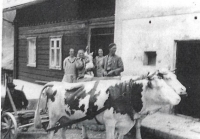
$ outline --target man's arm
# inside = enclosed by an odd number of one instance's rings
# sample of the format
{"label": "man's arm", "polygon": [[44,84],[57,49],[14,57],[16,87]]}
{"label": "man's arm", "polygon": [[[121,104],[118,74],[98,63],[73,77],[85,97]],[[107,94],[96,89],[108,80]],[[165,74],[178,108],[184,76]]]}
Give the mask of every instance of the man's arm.
{"label": "man's arm", "polygon": [[107,76],[106,67],[105,68],[106,62],[106,55],[103,59],[103,63],[102,68],[103,76]]}
{"label": "man's arm", "polygon": [[76,63],[76,69],[82,69],[84,67],[84,63],[79,59],[77,59],[75,65]]}
{"label": "man's arm", "polygon": [[66,57],[63,62],[63,68],[65,71],[66,63]]}
{"label": "man's arm", "polygon": [[111,75],[114,73],[116,75],[118,75],[125,70],[124,69],[123,63],[121,58],[119,57],[117,60],[117,68],[116,69],[109,72],[108,74]]}

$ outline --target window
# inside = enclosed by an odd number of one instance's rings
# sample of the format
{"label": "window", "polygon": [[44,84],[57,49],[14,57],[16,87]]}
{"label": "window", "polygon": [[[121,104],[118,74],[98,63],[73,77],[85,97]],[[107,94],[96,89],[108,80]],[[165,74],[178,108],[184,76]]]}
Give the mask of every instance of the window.
{"label": "window", "polygon": [[49,48],[50,52],[49,63],[49,68],[52,69],[57,69],[61,70],[62,52],[61,47],[62,41],[61,43],[62,38],[61,36],[58,36],[54,37],[50,37],[50,50]]}
{"label": "window", "polygon": [[144,52],[144,59],[143,63],[144,65],[155,66],[156,64],[156,57],[157,55],[155,51],[151,51],[147,52]]}
{"label": "window", "polygon": [[34,67],[36,67],[36,37],[29,37],[28,39],[27,37],[28,45],[28,62],[27,66]]}

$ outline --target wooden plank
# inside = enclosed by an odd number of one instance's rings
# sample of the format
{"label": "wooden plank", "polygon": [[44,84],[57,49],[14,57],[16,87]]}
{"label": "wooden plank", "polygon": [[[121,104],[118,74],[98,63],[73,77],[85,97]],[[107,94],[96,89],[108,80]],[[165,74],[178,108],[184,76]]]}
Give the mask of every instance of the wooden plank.
{"label": "wooden plank", "polygon": [[44,55],[49,55],[49,50],[48,49],[44,50],[40,50],[40,48],[37,52],[38,55],[41,55],[39,54]]}
{"label": "wooden plank", "polygon": [[39,80],[52,81],[61,81],[62,79],[62,77],[57,77],[57,78],[49,76],[39,75],[36,74],[32,75],[28,73],[20,72],[19,71],[19,76],[20,76],[24,78],[26,78],[27,81],[31,80],[33,83],[35,80]]}
{"label": "wooden plank", "polygon": [[49,60],[49,55],[37,55],[38,57],[37,56],[38,59]]}
{"label": "wooden plank", "polygon": [[114,16],[111,16],[107,17],[95,18],[88,20],[89,19],[83,20],[76,20],[63,22],[50,24],[51,23],[47,24],[46,24],[34,26],[21,27],[20,26],[19,31],[30,30],[45,28],[47,28],[51,27],[51,28],[59,26],[67,26],[73,24],[83,24],[89,21],[89,22],[93,23],[100,22],[113,21],[114,23],[115,18]]}
{"label": "wooden plank", "polygon": [[64,71],[52,70],[48,68],[45,69],[36,67],[37,68],[33,67],[21,66],[19,69],[19,71],[24,72],[31,74],[45,75],[50,76],[63,76],[64,75]]}
{"label": "wooden plank", "polygon": [[72,25],[61,26],[51,27],[51,26],[47,28],[48,27],[38,29],[36,28],[31,30],[31,29],[24,30],[20,30],[19,33],[21,35],[30,34],[45,33],[54,32],[67,31],[76,30],[83,29],[85,28],[85,24],[70,24]]}
{"label": "wooden plank", "polygon": [[[48,67],[49,67],[49,60],[43,60],[39,59],[41,60],[37,60],[36,65],[38,67],[40,67],[40,65],[44,65]],[[24,64],[22,65],[29,67],[27,66],[28,60],[26,59],[21,59],[18,61],[22,64],[20,65]]]}
{"label": "wooden plank", "polygon": [[72,21],[64,22],[56,23],[52,23],[40,25],[34,26],[20,27],[19,30],[20,31],[32,30],[36,29],[47,28],[53,28],[59,26],[67,26],[73,24],[83,24],[87,21],[85,20],[81,20],[77,21]]}
{"label": "wooden plank", "polygon": [[79,45],[84,43],[84,45],[86,41],[87,43],[87,34],[80,34],[82,35],[77,35],[65,36],[63,37],[63,41],[64,45]]}
{"label": "wooden plank", "polygon": [[87,31],[84,29],[81,30],[77,30],[63,31],[52,32],[40,33],[40,32],[32,34],[23,34],[19,35],[20,40],[21,39],[24,39],[28,37],[32,37],[33,35],[37,37],[37,38],[41,38],[53,36],[60,35],[67,35],[65,36],[75,33],[83,34],[82,33]]}
{"label": "wooden plank", "polygon": [[19,46],[23,45],[24,47],[26,45],[27,47],[28,42],[27,44],[27,39],[19,39]]}
{"label": "wooden plank", "polygon": [[48,74],[40,74],[42,73],[38,74],[32,73],[31,74],[26,72],[21,72],[20,70],[19,75],[23,75],[27,77],[32,78],[35,80],[47,80],[48,78],[48,81],[51,80],[49,81],[54,80],[60,80],[60,82],[63,77],[63,75],[59,75],[59,76],[54,74],[54,77],[52,73],[52,75]]}

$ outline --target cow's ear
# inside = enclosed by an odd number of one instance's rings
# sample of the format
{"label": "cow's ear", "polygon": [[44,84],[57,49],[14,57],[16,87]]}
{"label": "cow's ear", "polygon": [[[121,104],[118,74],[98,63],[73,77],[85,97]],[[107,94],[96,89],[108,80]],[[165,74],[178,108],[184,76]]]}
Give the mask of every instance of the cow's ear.
{"label": "cow's ear", "polygon": [[148,87],[151,88],[152,88],[152,84],[150,80],[149,80],[147,84]]}

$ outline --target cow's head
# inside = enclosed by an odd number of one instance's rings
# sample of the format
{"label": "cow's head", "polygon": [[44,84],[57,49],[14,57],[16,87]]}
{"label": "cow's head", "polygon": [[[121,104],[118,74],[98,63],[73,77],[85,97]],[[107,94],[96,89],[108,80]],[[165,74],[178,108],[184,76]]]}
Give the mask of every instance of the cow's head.
{"label": "cow's head", "polygon": [[177,78],[178,77],[174,74],[174,70],[172,71],[171,71],[167,69],[164,68],[157,71],[157,76],[163,79],[171,88],[175,90],[175,92],[179,95],[187,95],[186,89],[185,86],[182,85]]}
{"label": "cow's head", "polygon": [[175,90],[170,87],[163,79],[158,76],[154,76],[156,75],[156,72],[151,75],[148,76],[146,80],[147,80],[146,83],[145,88],[142,93],[142,95],[143,99],[149,103],[160,104],[168,104],[175,105],[179,104],[179,103],[181,99],[179,95],[175,92]]}

